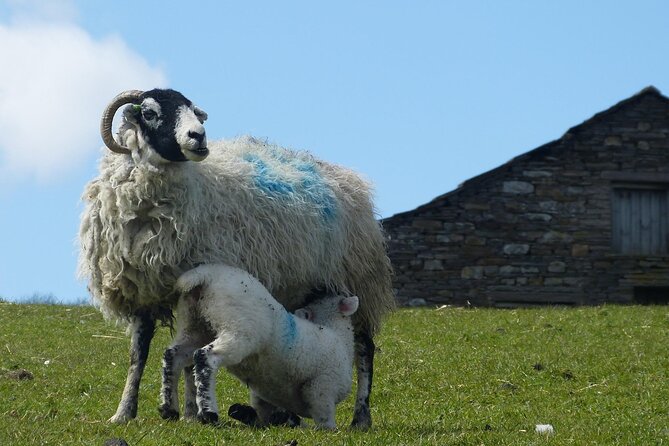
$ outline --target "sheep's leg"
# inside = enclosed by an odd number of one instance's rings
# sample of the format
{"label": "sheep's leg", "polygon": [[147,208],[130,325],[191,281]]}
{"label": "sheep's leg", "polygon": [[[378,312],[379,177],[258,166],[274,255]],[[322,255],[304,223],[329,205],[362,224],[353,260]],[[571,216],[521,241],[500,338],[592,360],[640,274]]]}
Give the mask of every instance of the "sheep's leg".
{"label": "sheep's leg", "polygon": [[360,331],[355,333],[355,355],[357,371],[357,388],[354,415],[351,427],[365,430],[370,428],[372,424],[369,402],[373,379],[373,366],[375,347],[372,337],[365,331]]}
{"label": "sheep's leg", "polygon": [[191,365],[184,368],[185,383],[184,408],[184,418],[189,419],[195,419],[197,415],[198,410],[196,400],[196,389],[194,377],[194,367]]}
{"label": "sheep's leg", "polygon": [[[195,347],[188,344],[180,344],[178,340],[174,345],[165,350],[163,361],[163,370],[161,394],[161,404],[159,411],[163,419],[175,420],[179,418],[178,384],[181,372],[187,365],[192,365],[192,355]],[[188,381],[188,376],[185,380]]]}
{"label": "sheep's leg", "polygon": [[123,393],[116,412],[108,421],[115,423],[124,423],[136,417],[137,413],[139,386],[149,353],[150,344],[155,331],[155,320],[149,313],[143,312],[137,312],[132,319],[131,328],[130,364]]}

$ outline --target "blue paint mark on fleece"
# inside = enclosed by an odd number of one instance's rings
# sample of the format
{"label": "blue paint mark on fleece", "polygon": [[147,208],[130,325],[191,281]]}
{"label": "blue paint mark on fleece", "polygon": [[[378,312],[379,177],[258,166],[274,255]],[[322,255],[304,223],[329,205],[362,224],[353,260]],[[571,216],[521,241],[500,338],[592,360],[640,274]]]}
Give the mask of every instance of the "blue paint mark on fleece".
{"label": "blue paint mark on fleece", "polygon": [[324,181],[314,162],[302,159],[296,156],[290,157],[286,154],[276,150],[271,153],[276,160],[301,174],[294,177],[298,179],[291,182],[285,178],[281,177],[279,172],[275,172],[265,161],[255,154],[245,154],[244,160],[253,164],[255,171],[254,181],[256,186],[269,195],[284,199],[313,203],[325,220],[330,221],[336,217],[337,204],[333,191]]}
{"label": "blue paint mark on fleece", "polygon": [[244,160],[254,164],[256,175],[254,179],[256,186],[272,195],[286,195],[294,193],[294,188],[288,183],[284,181],[272,172],[270,168],[263,160],[256,156],[251,154],[244,155]]}
{"label": "blue paint mark on fleece", "polygon": [[281,337],[282,342],[284,346],[289,349],[294,345],[298,334],[297,328],[294,315],[287,311],[285,311],[285,315]]}

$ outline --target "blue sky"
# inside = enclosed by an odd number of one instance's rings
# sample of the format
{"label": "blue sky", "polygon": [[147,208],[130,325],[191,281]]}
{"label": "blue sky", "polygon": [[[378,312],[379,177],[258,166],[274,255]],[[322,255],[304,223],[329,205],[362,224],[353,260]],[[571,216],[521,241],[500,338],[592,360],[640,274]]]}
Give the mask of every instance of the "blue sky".
{"label": "blue sky", "polygon": [[81,190],[94,175],[102,144],[98,134],[98,120],[105,103],[124,88],[175,87],[208,112],[207,131],[210,140],[251,134],[291,148],[309,150],[321,158],[354,168],[375,183],[378,213],[384,217],[413,208],[518,155],[561,136],[567,129],[651,84],[669,95],[669,2],[660,1],[435,1],[221,1],[187,1],[0,0],[0,297],[16,300],[36,294],[49,294],[66,301],[86,298],[87,290],[75,277]]}

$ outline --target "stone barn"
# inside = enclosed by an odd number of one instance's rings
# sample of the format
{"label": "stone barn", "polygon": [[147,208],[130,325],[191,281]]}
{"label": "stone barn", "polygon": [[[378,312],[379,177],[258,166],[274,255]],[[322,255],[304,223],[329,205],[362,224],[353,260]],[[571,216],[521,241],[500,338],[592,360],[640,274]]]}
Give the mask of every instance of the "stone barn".
{"label": "stone barn", "polygon": [[382,223],[388,235],[389,254],[395,270],[394,282],[399,302],[403,304],[424,300],[428,303],[503,307],[551,304],[562,305],[594,305],[606,302],[651,304],[669,302],[669,99],[653,87],[649,87],[568,130],[561,138],[521,155],[494,169],[466,181],[457,188],[413,210],[384,219]]}

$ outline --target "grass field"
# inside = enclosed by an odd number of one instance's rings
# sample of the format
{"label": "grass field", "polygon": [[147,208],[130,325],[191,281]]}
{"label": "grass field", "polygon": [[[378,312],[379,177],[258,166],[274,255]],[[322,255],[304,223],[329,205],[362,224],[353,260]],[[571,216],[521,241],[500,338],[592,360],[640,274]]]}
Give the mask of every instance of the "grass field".
{"label": "grass field", "polygon": [[[373,400],[374,429],[365,433],[347,430],[353,408],[350,398],[339,407],[337,420],[342,429],[336,432],[280,428],[252,430],[230,422],[217,427],[161,420],[157,411],[160,382],[160,358],[170,336],[169,329],[161,328],[154,342],[142,385],[138,419],[120,427],[104,422],[114,413],[126,375],[128,341],[122,328],[106,323],[94,308],[0,303],[0,445],[101,445],[109,438],[123,438],[131,445],[283,445],[294,439],[301,445],[639,445],[669,444],[669,307],[630,307],[608,306],[598,308],[505,310],[445,308],[401,310],[389,318],[380,336]],[[246,389],[222,371],[218,385],[220,407],[246,400]],[[535,434],[535,424],[552,424],[554,435]]]}

